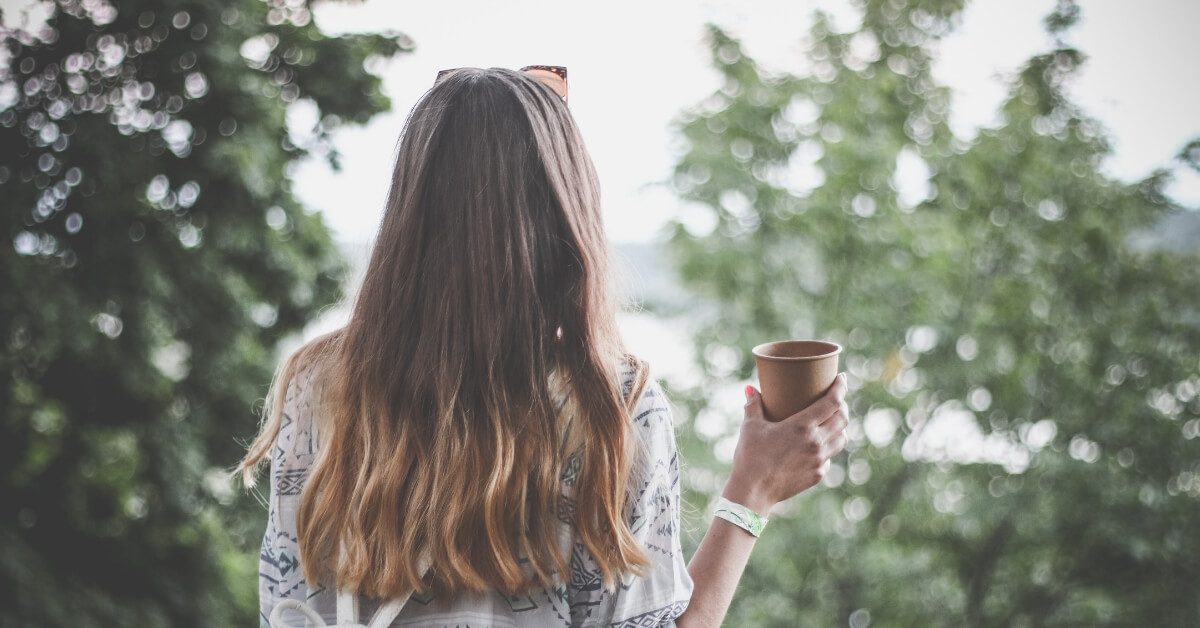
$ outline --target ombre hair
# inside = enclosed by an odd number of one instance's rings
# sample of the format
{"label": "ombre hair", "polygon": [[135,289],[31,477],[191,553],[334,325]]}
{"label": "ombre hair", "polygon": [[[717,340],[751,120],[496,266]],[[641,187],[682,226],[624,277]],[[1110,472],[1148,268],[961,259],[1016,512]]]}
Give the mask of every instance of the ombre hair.
{"label": "ombre hair", "polygon": [[[456,72],[428,90],[410,114],[400,141],[386,211],[348,325],[308,343],[286,360],[273,381],[260,432],[239,467],[248,485],[279,434],[288,384],[305,368],[317,365],[319,457],[301,497],[298,526],[301,561],[307,579],[381,598],[416,592],[521,592],[566,581],[571,532],[577,535],[603,572],[605,588],[613,589],[623,573],[638,573],[650,563],[627,523],[630,479],[638,449],[630,415],[646,383],[645,365],[625,352],[619,333],[596,173],[566,104],[538,80],[515,71],[466,69]],[[562,496],[562,476],[569,459],[580,464],[569,503]],[[621,371],[634,372],[632,388],[622,388]],[[425,555],[433,567],[426,575],[418,562]]]}

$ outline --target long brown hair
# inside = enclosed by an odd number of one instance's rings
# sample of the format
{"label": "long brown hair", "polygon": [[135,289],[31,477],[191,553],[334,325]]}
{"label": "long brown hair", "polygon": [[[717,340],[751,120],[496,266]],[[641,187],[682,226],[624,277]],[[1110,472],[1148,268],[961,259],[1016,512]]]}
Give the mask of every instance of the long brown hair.
{"label": "long brown hair", "polygon": [[[522,591],[568,577],[566,531],[575,531],[603,572],[605,587],[613,588],[622,572],[638,572],[649,563],[626,522],[629,478],[637,449],[629,415],[645,383],[645,367],[625,352],[618,332],[596,173],[565,103],[539,81],[514,71],[465,69],[454,73],[427,92],[411,112],[400,143],[386,210],[350,321],[344,328],[309,343],[285,362],[272,385],[261,431],[240,466],[248,483],[278,434],[288,381],[308,363],[321,363],[320,456],[302,496],[297,523],[305,577],[379,598],[410,591]],[[580,465],[569,503],[561,497],[563,467],[572,456]],[[632,390],[621,390],[622,360],[635,374]],[[417,560],[426,554],[433,569],[424,577]]]}

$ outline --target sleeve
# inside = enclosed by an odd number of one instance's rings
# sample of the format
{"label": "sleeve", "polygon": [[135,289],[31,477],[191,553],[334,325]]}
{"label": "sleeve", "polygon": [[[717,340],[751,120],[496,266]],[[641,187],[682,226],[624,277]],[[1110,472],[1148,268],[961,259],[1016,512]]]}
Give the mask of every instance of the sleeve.
{"label": "sleeve", "polygon": [[[312,430],[311,407],[307,396],[309,382],[304,378],[309,374],[301,373],[289,384],[285,401],[281,428],[271,455],[268,518],[260,553],[259,585],[260,625],[266,628],[271,611],[280,601],[291,599],[309,603],[311,594],[300,565],[297,526],[297,515],[301,492],[315,458],[315,441]],[[295,619],[303,626],[303,618],[297,615]]]}
{"label": "sleeve", "polygon": [[693,587],[680,543],[680,467],[670,404],[656,382],[648,383],[634,414],[635,431],[641,438],[643,450],[637,475],[634,496],[634,506],[630,514],[631,529],[646,551],[651,563],[642,576],[626,577],[614,592],[611,606],[612,614],[607,625],[623,628],[651,626],[675,626],[675,619],[687,608]]}

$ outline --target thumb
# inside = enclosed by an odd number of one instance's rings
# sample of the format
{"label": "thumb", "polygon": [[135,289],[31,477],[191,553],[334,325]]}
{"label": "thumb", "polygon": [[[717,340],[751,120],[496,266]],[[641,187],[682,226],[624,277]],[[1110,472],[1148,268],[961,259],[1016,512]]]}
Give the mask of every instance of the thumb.
{"label": "thumb", "polygon": [[746,400],[745,407],[745,420],[764,420],[764,413],[761,394],[750,384],[745,387]]}

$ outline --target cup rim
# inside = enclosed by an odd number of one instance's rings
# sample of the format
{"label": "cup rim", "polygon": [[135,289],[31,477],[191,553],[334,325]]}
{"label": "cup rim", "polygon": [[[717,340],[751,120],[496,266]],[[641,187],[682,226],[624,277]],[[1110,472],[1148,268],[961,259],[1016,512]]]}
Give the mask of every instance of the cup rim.
{"label": "cup rim", "polygon": [[[752,354],[758,358],[775,361],[794,362],[816,361],[838,355],[844,349],[841,345],[833,342],[817,340],[782,340],[759,344],[752,349]],[[826,345],[827,351],[818,355],[793,357],[772,355],[763,352],[778,344],[802,343],[812,345]]]}

